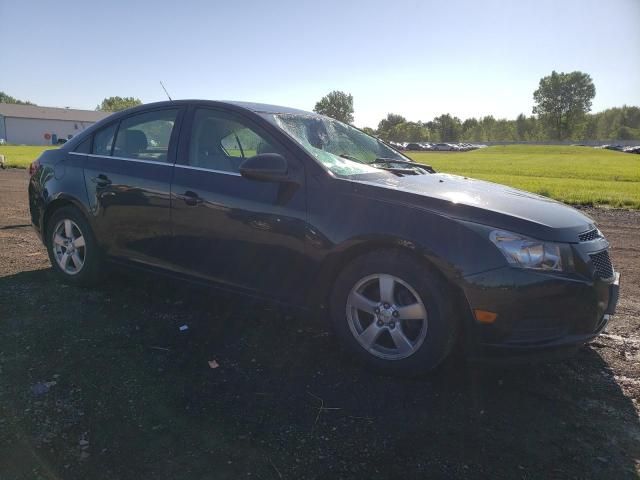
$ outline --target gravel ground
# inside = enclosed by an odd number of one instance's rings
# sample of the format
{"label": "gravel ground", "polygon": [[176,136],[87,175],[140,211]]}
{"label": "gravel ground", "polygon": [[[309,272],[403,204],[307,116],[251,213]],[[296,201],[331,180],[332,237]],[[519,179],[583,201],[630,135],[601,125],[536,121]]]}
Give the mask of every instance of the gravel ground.
{"label": "gravel ground", "polygon": [[413,380],[379,377],[360,368],[342,354],[323,324],[300,313],[218,294],[213,291],[143,274],[117,273],[98,289],[86,290],[60,284],[52,274],[46,254],[29,225],[26,194],[27,176],[23,170],[0,171],[0,479],[154,479],[255,478],[261,479],[398,478],[637,478],[640,464],[640,425],[637,414],[640,397],[640,211],[588,209],[612,243],[612,258],[623,279],[618,313],[605,332],[568,361],[510,368],[450,362],[432,376]]}

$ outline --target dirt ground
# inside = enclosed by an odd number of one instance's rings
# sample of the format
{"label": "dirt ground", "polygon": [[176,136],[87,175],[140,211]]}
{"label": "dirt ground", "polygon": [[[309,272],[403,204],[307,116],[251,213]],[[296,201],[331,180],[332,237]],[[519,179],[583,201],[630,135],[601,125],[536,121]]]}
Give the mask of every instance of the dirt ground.
{"label": "dirt ground", "polygon": [[139,273],[116,273],[100,288],[85,290],[60,284],[53,275],[45,251],[29,225],[26,194],[27,174],[21,170],[0,171],[0,479],[201,479],[466,478],[604,478],[611,479],[638,478],[640,463],[640,424],[637,416],[640,387],[640,212],[589,209],[611,243],[613,261],[623,278],[618,313],[605,332],[569,360],[511,368],[451,362],[430,377],[410,380],[376,376],[351,362],[339,349],[324,324],[301,313],[215,293],[211,290]]}

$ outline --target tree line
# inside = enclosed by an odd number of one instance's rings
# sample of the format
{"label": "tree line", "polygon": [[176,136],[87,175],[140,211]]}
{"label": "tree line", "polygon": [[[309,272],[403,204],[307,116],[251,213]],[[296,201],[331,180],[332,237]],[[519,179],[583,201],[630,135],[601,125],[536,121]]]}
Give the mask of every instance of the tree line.
{"label": "tree line", "polygon": [[397,114],[390,114],[378,124],[377,129],[363,128],[367,133],[377,136],[387,141],[408,142],[526,142],[568,140],[576,142],[594,140],[640,140],[640,108],[631,106],[622,106],[587,115],[578,125],[574,126],[571,133],[560,138],[541,120],[535,116],[528,116],[521,114],[514,120],[496,118],[490,115],[479,118],[470,118],[463,121],[449,114],[444,114],[426,122],[412,122]]}
{"label": "tree line", "polygon": [[[115,112],[121,110],[143,104],[140,99],[133,97],[125,97],[114,96],[110,97],[106,97],[101,103],[96,106],[95,111]],[[29,101],[23,101],[9,95],[2,91],[0,91],[0,103],[26,105],[36,106],[36,104]]]}
{"label": "tree line", "polygon": [[[436,117],[430,121],[409,121],[401,115],[390,113],[374,128],[364,127],[364,131],[388,141],[405,142],[509,142],[615,140],[640,140],[640,108],[633,106],[611,108],[597,113],[590,113],[593,99],[597,91],[589,74],[577,71],[568,73],[553,71],[550,75],[543,77],[533,95],[534,105],[530,116],[522,113],[515,119],[496,118],[491,115],[463,120],[448,113]],[[314,111],[348,123],[353,121],[353,96],[337,90],[324,97],[316,104]]]}
{"label": "tree line", "polygon": [[35,105],[35,104],[29,101],[23,101],[15,98],[9,95],[2,91],[0,91],[0,103],[10,104],[31,105]]}

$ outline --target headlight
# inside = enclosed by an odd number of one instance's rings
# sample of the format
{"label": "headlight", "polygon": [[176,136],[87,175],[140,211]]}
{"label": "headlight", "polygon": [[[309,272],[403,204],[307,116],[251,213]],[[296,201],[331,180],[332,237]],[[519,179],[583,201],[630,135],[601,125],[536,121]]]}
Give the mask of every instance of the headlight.
{"label": "headlight", "polygon": [[545,242],[533,239],[511,232],[499,230],[495,230],[490,233],[490,239],[500,250],[511,265],[526,268],[548,271],[567,271],[573,269],[573,259],[569,245],[564,244]]}

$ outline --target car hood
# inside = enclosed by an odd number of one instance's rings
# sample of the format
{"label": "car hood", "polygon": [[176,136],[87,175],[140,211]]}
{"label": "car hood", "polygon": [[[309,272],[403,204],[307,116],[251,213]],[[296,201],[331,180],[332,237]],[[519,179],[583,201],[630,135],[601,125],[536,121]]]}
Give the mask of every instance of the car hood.
{"label": "car hood", "polygon": [[375,175],[362,181],[356,180],[357,184],[373,187],[382,187],[393,192],[389,192],[395,201],[430,210],[458,219],[505,229],[543,240],[578,242],[577,235],[594,227],[593,220],[581,212],[562,203],[534,194],[502,185],[455,175],[437,173],[433,174],[401,176]]}

